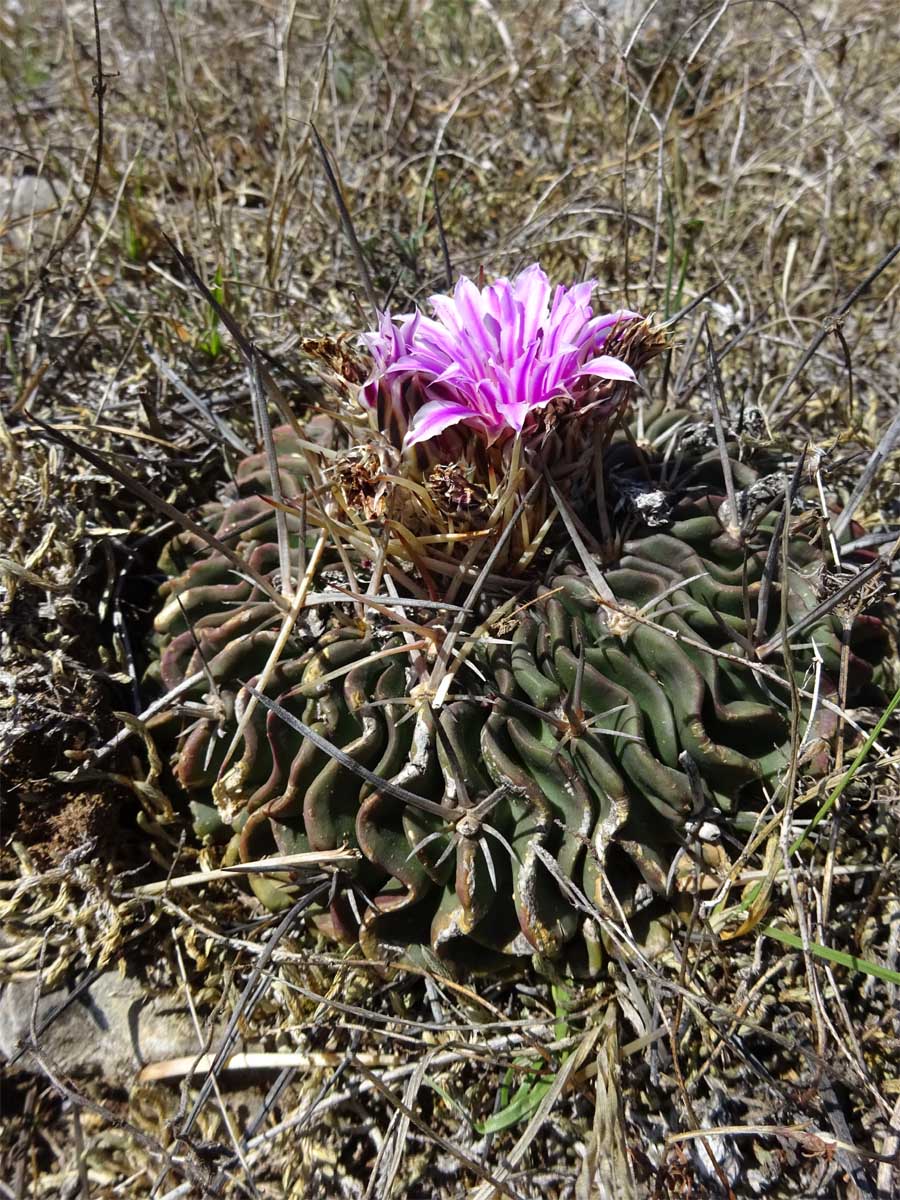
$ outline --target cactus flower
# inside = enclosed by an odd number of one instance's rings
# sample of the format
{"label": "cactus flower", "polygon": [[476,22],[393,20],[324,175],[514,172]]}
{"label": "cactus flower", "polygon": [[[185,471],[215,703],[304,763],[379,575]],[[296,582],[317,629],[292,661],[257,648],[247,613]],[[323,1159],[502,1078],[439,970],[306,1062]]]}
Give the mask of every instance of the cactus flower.
{"label": "cactus flower", "polygon": [[616,404],[614,384],[635,382],[634,368],[622,358],[604,352],[609,336],[625,323],[643,319],[628,309],[598,316],[591,303],[596,284],[594,280],[554,289],[539,264],[532,264],[513,279],[500,278],[482,287],[460,276],[452,295],[435,295],[430,298],[431,318],[418,310],[395,318],[383,313],[379,329],[361,336],[374,361],[374,369],[362,390],[362,402],[375,409],[382,393],[397,418],[399,408],[405,424],[404,449],[429,440],[454,426],[463,425],[478,432],[490,444],[527,431],[535,413],[554,401],[567,401],[575,408],[607,409]]}

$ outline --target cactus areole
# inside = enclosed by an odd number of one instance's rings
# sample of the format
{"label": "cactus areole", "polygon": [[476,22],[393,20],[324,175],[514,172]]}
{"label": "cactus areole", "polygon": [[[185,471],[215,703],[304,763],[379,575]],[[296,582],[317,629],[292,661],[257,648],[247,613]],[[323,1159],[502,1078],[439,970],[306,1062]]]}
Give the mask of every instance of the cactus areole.
{"label": "cactus areole", "polygon": [[[429,314],[382,315],[378,329],[353,342],[307,342],[325,377],[325,403],[296,427],[274,430],[277,480],[262,452],[241,462],[232,485],[205,512],[205,525],[253,569],[245,575],[194,535],[180,533],[164,551],[164,603],[156,621],[159,684],[201,707],[157,719],[200,836],[223,847],[227,862],[350,847],[358,856],[340,871],[316,923],[327,934],[359,945],[372,959],[439,960],[452,972],[494,970],[529,959],[585,975],[600,971],[605,954],[636,944],[652,954],[700,881],[724,880],[767,804],[777,806],[788,772],[814,775],[829,769],[842,674],[849,697],[877,687],[886,644],[883,623],[856,600],[854,614],[829,610],[822,519],[790,463],[747,414],[724,423],[725,455],[702,414],[639,403],[637,373],[665,345],[661,332],[636,312],[596,313],[591,282],[554,288],[534,265],[515,278],[482,285],[461,278],[452,294],[432,297]],[[300,884],[288,873],[250,875],[258,899],[274,910],[294,901]]]}

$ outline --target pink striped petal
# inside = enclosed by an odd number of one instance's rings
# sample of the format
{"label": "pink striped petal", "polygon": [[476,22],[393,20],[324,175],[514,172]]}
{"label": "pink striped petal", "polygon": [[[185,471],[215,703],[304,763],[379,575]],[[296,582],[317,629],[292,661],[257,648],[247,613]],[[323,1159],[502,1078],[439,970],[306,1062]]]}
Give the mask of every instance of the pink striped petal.
{"label": "pink striped petal", "polygon": [[631,367],[623,361],[612,356],[602,355],[590,360],[582,365],[577,371],[578,375],[589,374],[596,375],[603,379],[630,382],[636,382],[636,376]]}
{"label": "pink striped petal", "polygon": [[440,400],[432,400],[427,402],[414,414],[412,422],[404,438],[403,445],[405,449],[436,436],[459,422],[480,422],[478,415],[473,409],[463,404]]}

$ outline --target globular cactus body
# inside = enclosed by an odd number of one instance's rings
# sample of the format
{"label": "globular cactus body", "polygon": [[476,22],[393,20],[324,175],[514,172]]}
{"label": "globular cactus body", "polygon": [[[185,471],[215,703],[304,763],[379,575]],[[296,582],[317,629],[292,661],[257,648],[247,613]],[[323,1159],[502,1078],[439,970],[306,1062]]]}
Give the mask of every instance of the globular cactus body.
{"label": "globular cactus body", "polygon": [[[229,854],[251,861],[276,853],[355,847],[362,853],[318,921],[325,931],[359,943],[371,957],[432,954],[459,971],[495,969],[531,954],[589,972],[600,966],[603,921],[643,920],[648,947],[669,913],[679,856],[702,864],[714,843],[696,841],[696,827],[720,828],[732,840],[750,828],[792,759],[813,774],[826,768],[835,718],[821,700],[835,696],[842,660],[851,694],[869,684],[886,645],[880,620],[863,616],[847,631],[831,612],[809,623],[787,657],[780,649],[752,670],[747,650],[804,620],[821,600],[823,567],[817,518],[803,511],[790,516],[782,539],[783,484],[775,488],[776,501],[729,523],[721,463],[715,452],[680,450],[677,413],[646,427],[643,448],[620,434],[599,451],[605,493],[587,504],[571,480],[567,495],[605,581],[602,596],[567,534],[550,535],[521,577],[490,582],[457,629],[449,692],[438,699],[428,686],[457,610],[408,610],[403,614],[431,634],[422,641],[397,623],[404,598],[370,607],[348,598],[304,606],[263,692],[288,715],[345,755],[338,759],[275,712],[257,705],[234,759],[222,769],[233,731],[273,652],[284,618],[274,601],[191,538],[181,537],[167,550],[166,603],[157,621],[162,685],[172,689],[197,674],[190,696],[213,709],[182,734],[172,761],[204,834],[231,839]],[[273,515],[258,455],[238,471],[239,495],[209,510],[210,528],[274,582],[279,568]],[[282,493],[294,497],[305,488],[308,457],[285,430],[278,432]],[[733,444],[731,470],[741,501],[751,506],[767,489]],[[295,894],[289,879],[253,875],[250,884],[264,903],[277,909]],[[339,553],[324,558],[315,587],[347,586]],[[294,552],[305,522],[295,511],[287,519]],[[375,566],[356,555],[357,582],[367,586]],[[377,776],[362,778],[347,761]]]}

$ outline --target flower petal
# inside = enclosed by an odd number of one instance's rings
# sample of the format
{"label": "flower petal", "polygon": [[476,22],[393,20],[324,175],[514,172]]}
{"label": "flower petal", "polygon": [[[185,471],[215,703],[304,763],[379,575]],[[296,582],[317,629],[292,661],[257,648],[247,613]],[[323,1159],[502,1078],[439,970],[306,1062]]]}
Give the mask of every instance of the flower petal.
{"label": "flower petal", "polygon": [[520,350],[528,346],[537,336],[540,329],[546,324],[551,291],[549,280],[539,265],[536,263],[526,269],[517,277],[514,287],[515,298],[522,304],[522,324],[520,332]]}
{"label": "flower petal", "polygon": [[608,314],[604,314],[598,317],[593,325],[594,330],[603,329],[624,321],[633,319],[642,320],[642,315],[632,310],[624,309],[620,309]]}
{"label": "flower petal", "polygon": [[622,360],[608,355],[601,355],[590,360],[577,369],[577,375],[592,374],[608,380],[617,380],[629,382],[636,382],[636,377],[632,368]]}
{"label": "flower petal", "polygon": [[481,423],[479,415],[466,405],[447,400],[432,400],[425,403],[415,414],[403,442],[404,450],[420,442],[431,439],[450,427],[461,422]]}

